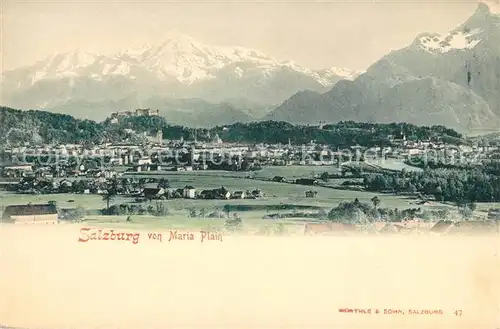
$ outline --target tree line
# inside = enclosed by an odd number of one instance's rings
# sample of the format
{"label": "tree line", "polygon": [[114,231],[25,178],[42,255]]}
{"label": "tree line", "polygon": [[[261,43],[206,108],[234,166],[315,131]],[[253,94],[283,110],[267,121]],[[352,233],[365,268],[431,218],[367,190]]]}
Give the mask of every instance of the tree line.
{"label": "tree line", "polygon": [[128,133],[129,129],[139,133],[147,133],[154,134],[161,130],[165,139],[176,139],[210,141],[217,135],[225,141],[230,142],[285,144],[290,141],[297,145],[306,144],[313,140],[319,144],[325,144],[341,148],[359,145],[368,147],[375,146],[389,146],[393,144],[391,136],[400,138],[404,135],[410,140],[437,139],[454,144],[463,144],[463,136],[454,130],[441,126],[426,127],[403,123],[380,124],[376,123],[362,123],[351,121],[341,122],[320,127],[314,126],[295,125],[287,122],[266,121],[247,123],[237,123],[230,125],[211,128],[192,128],[169,124],[165,118],[152,116],[142,116],[124,117],[117,120],[108,119],[102,122],[77,119],[69,115],[34,110],[24,111],[0,107],[0,139],[6,144],[20,144],[25,142],[38,143],[77,143],[84,141],[90,145],[106,142],[113,142],[127,140],[139,142],[138,135],[132,136]]}
{"label": "tree line", "polygon": [[402,193],[404,192],[413,193],[418,193],[433,196],[438,200],[465,204],[473,202],[500,202],[500,176],[491,173],[480,168],[472,169],[427,169],[420,172],[410,172],[404,171],[400,173],[396,174],[385,173],[365,175],[363,181],[364,186],[368,191]]}
{"label": "tree line", "polygon": [[494,175],[500,175],[500,161],[493,159],[483,159],[482,161],[474,163],[450,163],[446,158],[434,157],[427,157],[419,155],[417,156],[413,156],[409,159],[404,161],[405,164],[423,169],[451,169],[474,170],[479,169],[489,174]]}
{"label": "tree line", "polygon": [[450,218],[451,214],[448,209],[428,210],[423,210],[419,208],[398,209],[384,208],[379,207],[382,201],[376,196],[371,199],[372,204],[360,202],[357,198],[353,201],[344,201],[330,211],[327,215],[327,219],[335,222],[349,224],[365,225],[373,222],[373,221],[396,222],[400,222],[404,220],[412,220],[417,217],[421,218],[428,221],[437,220],[446,220]]}

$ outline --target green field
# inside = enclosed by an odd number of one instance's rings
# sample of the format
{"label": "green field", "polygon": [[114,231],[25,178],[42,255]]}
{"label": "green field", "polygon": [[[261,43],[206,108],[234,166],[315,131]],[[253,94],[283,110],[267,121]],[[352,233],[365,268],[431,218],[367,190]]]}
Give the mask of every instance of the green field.
{"label": "green field", "polygon": [[419,172],[423,169],[405,164],[402,160],[394,159],[376,159],[374,160],[370,160],[366,162],[368,162],[384,169],[395,170],[396,170],[400,171],[404,169],[407,171],[415,171]]}
{"label": "green field", "polygon": [[266,167],[261,170],[257,171],[255,177],[262,178],[266,178],[270,179],[276,176],[280,176],[290,180],[300,178],[312,178],[314,174],[320,175],[325,172],[332,174],[340,172],[338,167],[334,165],[326,165],[324,166],[284,166]]}
{"label": "green field", "polygon": [[176,177],[188,175],[194,177],[208,176],[245,178],[253,174],[255,178],[270,179],[276,176],[281,176],[291,180],[298,178],[312,178],[314,174],[320,174],[327,172],[331,174],[339,172],[339,167],[332,165],[326,165],[324,166],[269,166],[257,171],[249,172],[227,171],[208,170],[192,171],[188,172],[182,171],[145,172],[136,173],[132,172],[125,173],[125,177],[166,177],[175,181]]}
{"label": "green field", "polygon": [[[224,231],[224,227],[225,219],[197,218],[190,218],[180,215],[170,215],[162,218],[150,216],[131,216],[131,222],[126,222],[127,216],[90,216],[85,221],[88,226],[100,226],[109,228],[113,228],[141,230],[156,230],[160,231],[173,230],[204,231],[216,231],[220,232]],[[284,229],[287,234],[292,234],[296,233],[303,234],[304,221],[300,219],[288,220],[264,220],[260,218],[244,218],[243,232],[262,232],[266,229],[271,231],[277,229],[279,224],[283,225]]]}
{"label": "green field", "polygon": [[[203,209],[207,215],[216,212],[221,212],[225,205],[252,207],[238,211],[230,211],[232,216],[235,212],[249,226],[275,225],[281,223],[288,225],[294,225],[303,223],[305,219],[296,218],[292,220],[262,219],[266,215],[280,213],[290,213],[296,211],[303,212],[297,206],[314,206],[322,209],[327,212],[341,202],[353,200],[357,198],[362,202],[370,203],[372,198],[376,195],[381,199],[380,208],[397,208],[402,209],[419,207],[425,210],[429,209],[446,208],[455,211],[454,205],[433,202],[429,205],[419,206],[413,204],[414,199],[408,197],[359,191],[341,190],[317,186],[307,186],[267,181],[264,177],[282,176],[287,178],[312,177],[313,173],[334,172],[338,169],[333,166],[316,167],[308,166],[299,167],[289,166],[285,167],[270,167],[258,172],[256,177],[263,177],[254,179],[246,178],[248,173],[238,172],[204,171],[149,173],[141,173],[130,175],[136,178],[149,177],[157,177],[167,178],[171,183],[171,188],[182,188],[187,185],[192,185],[199,191],[223,186],[230,191],[260,189],[265,194],[263,198],[251,200],[247,199],[215,200],[174,199],[161,201],[169,210],[169,215],[162,217],[157,217],[134,215],[131,223],[125,223],[126,216],[100,216],[98,211],[106,206],[100,195],[63,194],[41,195],[33,195],[17,194],[0,191],[0,210],[7,205],[13,204],[44,203],[52,200],[57,202],[61,208],[70,208],[83,207],[87,213],[86,220],[96,224],[141,226],[150,227],[221,227],[224,223],[224,219],[194,218],[189,217],[189,212],[192,208],[198,212]],[[500,204],[478,204],[476,213],[478,217],[485,217],[487,209]],[[117,196],[110,205],[135,202],[133,198]],[[317,198],[306,198],[304,193],[309,190],[318,191]],[[328,186],[338,185],[344,180],[336,179],[331,179]],[[266,206],[286,205],[286,209],[278,210]],[[143,206],[150,206],[147,201]]]}
{"label": "green field", "polygon": [[[188,217],[190,209],[200,210],[204,209],[207,214],[221,210],[226,205],[241,205],[254,206],[254,210],[238,211],[238,216],[251,226],[256,225],[274,224],[281,222],[291,225],[302,220],[268,220],[261,218],[267,214],[285,212],[289,213],[293,211],[294,206],[305,205],[320,207],[328,211],[343,201],[357,198],[362,202],[370,203],[370,199],[377,194],[382,201],[379,207],[396,208],[403,209],[416,207],[409,202],[413,201],[404,197],[391,195],[382,195],[374,193],[331,189],[332,188],[306,186],[253,179],[245,179],[247,173],[242,173],[211,171],[194,171],[192,172],[166,172],[159,176],[155,174],[141,174],[136,177],[163,177],[169,179],[172,188],[181,188],[187,185],[192,185],[199,191],[206,189],[218,188],[222,186],[231,191],[261,189],[265,196],[259,199],[251,200],[204,200],[174,199],[162,201],[169,210],[169,215],[165,217],[132,216],[133,221],[132,225],[144,225],[151,227],[201,226],[206,227],[223,225],[224,219],[201,219]],[[126,216],[98,216],[98,210],[106,207],[100,195],[63,194],[43,195],[26,195],[0,192],[0,205],[35,203],[44,203],[52,200],[57,202],[61,208],[70,208],[83,207],[88,213],[86,220],[97,223],[125,222]],[[280,175],[287,177],[310,177],[313,168],[320,173],[326,171],[332,172],[333,168],[319,167],[303,167],[299,169],[291,167],[271,167],[258,174],[271,176]],[[118,204],[126,202],[134,202],[133,198],[119,197],[110,204]],[[288,210],[280,210],[266,209],[266,205],[281,205],[287,205]],[[305,198],[305,192],[311,189],[318,192],[317,198]],[[444,205],[438,203],[422,207],[422,208],[453,207],[452,205]],[[147,202],[143,205],[148,206]]]}

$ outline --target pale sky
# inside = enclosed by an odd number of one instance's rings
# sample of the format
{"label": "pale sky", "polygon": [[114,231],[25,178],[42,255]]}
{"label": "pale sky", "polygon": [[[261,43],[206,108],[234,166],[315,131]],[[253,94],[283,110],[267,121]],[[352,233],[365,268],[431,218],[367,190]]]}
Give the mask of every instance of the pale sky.
{"label": "pale sky", "polygon": [[175,29],[209,45],[238,46],[258,49],[282,60],[294,60],[301,65],[314,69],[326,68],[334,66],[362,70],[390,51],[408,45],[421,32],[434,32],[443,33],[462,23],[474,12],[477,5],[476,0],[454,1],[339,1],[258,1],[103,1],[78,0],[55,1],[29,1],[2,0],[2,60],[4,70],[31,64],[56,52],[70,51],[76,48],[102,54],[110,54],[126,48],[159,43],[164,40],[167,31]]}

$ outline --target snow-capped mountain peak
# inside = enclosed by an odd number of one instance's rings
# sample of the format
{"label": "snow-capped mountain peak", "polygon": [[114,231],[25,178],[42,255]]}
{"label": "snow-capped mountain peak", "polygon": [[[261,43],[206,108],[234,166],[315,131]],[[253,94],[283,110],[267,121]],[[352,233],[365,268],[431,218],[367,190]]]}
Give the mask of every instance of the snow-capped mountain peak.
{"label": "snow-capped mountain peak", "polygon": [[461,131],[480,131],[500,129],[500,87],[498,76],[498,61],[500,57],[500,33],[499,16],[493,13],[490,6],[480,4],[475,12],[465,23],[442,35],[434,33],[419,34],[411,45],[392,51],[368,68],[367,73],[360,76],[351,83],[338,83],[328,92],[323,94],[311,93],[299,93],[288,99],[266,116],[267,120],[285,121],[293,123],[315,123],[319,121],[334,122],[350,120],[368,122],[404,122],[420,125],[441,125]]}
{"label": "snow-capped mountain peak", "polygon": [[123,58],[128,61],[140,61],[141,56],[145,53],[153,48],[153,46],[148,44],[146,44],[141,47],[129,48],[121,51],[117,54],[116,55],[117,58]]}
{"label": "snow-capped mountain peak", "polygon": [[162,42],[137,48],[126,49],[111,55],[101,55],[93,54],[77,49],[70,52],[53,55],[33,65],[4,73],[3,77],[4,97],[15,107],[50,107],[77,98],[84,99],[89,102],[125,98],[132,92],[145,97],[156,96],[172,98],[200,98],[214,102],[220,102],[229,99],[245,99],[261,104],[271,105],[281,102],[300,90],[313,90],[319,92],[325,92],[341,79],[351,79],[358,75],[349,70],[332,68],[324,70],[314,70],[304,67],[293,61],[283,61],[256,49],[240,47],[214,46],[204,44],[189,36],[176,31],[166,32]]}
{"label": "snow-capped mountain peak", "polygon": [[348,80],[352,80],[356,78],[358,76],[364,72],[362,71],[358,71],[344,68],[332,67],[331,68],[323,70],[319,72],[326,77],[331,77],[338,76],[343,78],[344,79]]}
{"label": "snow-capped mountain peak", "polygon": [[95,62],[98,57],[98,55],[87,52],[82,50],[78,48],[74,50],[63,53],[58,54],[54,54],[48,58],[49,59],[45,62],[46,68],[50,68],[61,72],[70,70],[76,68],[80,68],[87,67],[91,65]]}
{"label": "snow-capped mountain peak", "polygon": [[358,74],[348,69],[329,69],[316,71],[305,68],[292,61],[281,61],[259,50],[241,47],[208,46],[189,36],[176,31],[171,31],[166,33],[164,41],[157,45],[145,45],[141,47],[123,50],[111,56],[102,56],[86,52],[79,49],[65,53],[53,55],[27,69],[29,79],[25,80],[21,85],[33,85],[44,79],[60,79],[68,77],[87,77],[91,79],[101,81],[107,77],[119,75],[133,79],[138,78],[130,72],[146,73],[149,77],[153,76],[162,81],[170,81],[175,80],[182,84],[189,85],[197,82],[215,79],[220,70],[234,66],[231,70],[239,78],[243,78],[250,72],[255,73],[255,69],[261,70],[264,77],[269,77],[279,69],[289,69],[298,73],[308,76],[324,86],[332,86],[339,78],[352,79]]}
{"label": "snow-capped mountain peak", "polygon": [[478,36],[483,30],[481,29],[475,29],[471,30],[455,30],[443,36],[436,33],[434,34],[425,34],[416,39],[420,47],[424,50],[431,53],[446,53],[452,51],[468,50],[472,49],[479,44],[483,40]]}
{"label": "snow-capped mountain peak", "polygon": [[495,35],[499,32],[500,22],[500,16],[494,13],[492,6],[482,2],[479,3],[475,12],[466,22],[444,35],[433,33],[424,33],[418,36],[414,43],[419,48],[427,52],[435,54],[441,54],[456,51],[467,51],[472,49],[489,39],[494,39],[491,35]]}
{"label": "snow-capped mountain peak", "polygon": [[75,50],[63,53],[54,54],[43,60],[36,63],[31,69],[30,84],[32,85],[43,79],[56,79],[79,76],[81,71],[95,63],[99,56],[76,48]]}

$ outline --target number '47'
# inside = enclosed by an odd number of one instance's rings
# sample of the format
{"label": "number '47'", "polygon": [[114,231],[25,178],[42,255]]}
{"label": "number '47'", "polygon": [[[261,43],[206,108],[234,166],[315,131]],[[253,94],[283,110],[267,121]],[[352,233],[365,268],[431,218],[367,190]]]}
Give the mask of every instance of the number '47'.
{"label": "number '47'", "polygon": [[462,310],[455,310],[454,314],[457,316],[462,316]]}

